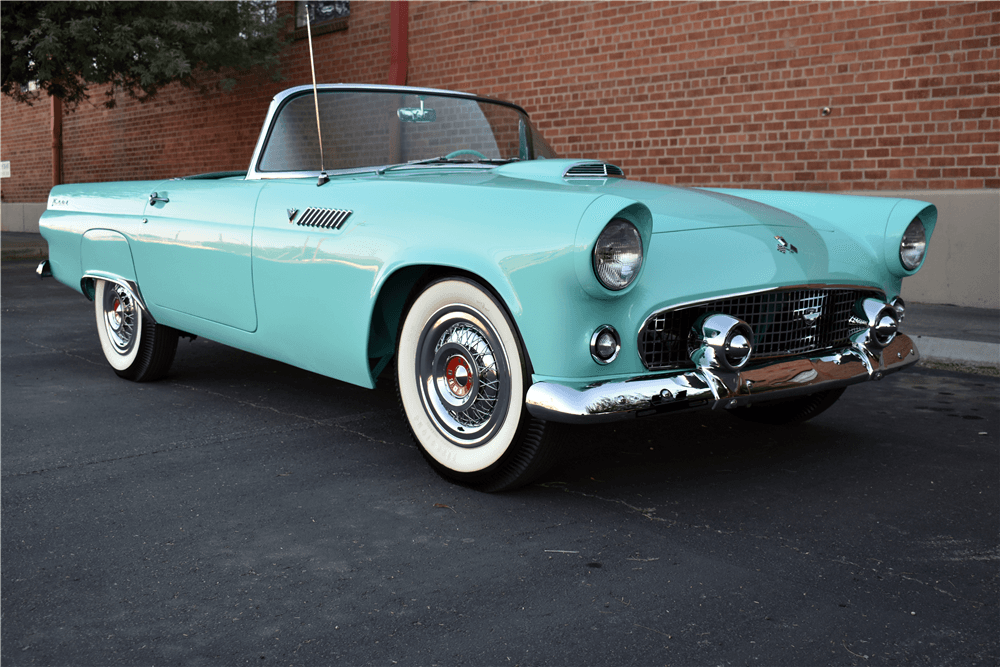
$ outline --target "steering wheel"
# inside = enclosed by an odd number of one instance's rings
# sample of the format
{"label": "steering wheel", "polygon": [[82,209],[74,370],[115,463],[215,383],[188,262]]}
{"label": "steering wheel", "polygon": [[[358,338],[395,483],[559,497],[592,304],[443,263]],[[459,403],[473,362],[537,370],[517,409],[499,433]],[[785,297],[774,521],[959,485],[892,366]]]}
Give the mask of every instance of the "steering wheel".
{"label": "steering wheel", "polygon": [[463,155],[472,155],[477,157],[481,159],[486,159],[486,156],[478,151],[471,149],[461,149],[448,153],[444,158],[451,159]]}

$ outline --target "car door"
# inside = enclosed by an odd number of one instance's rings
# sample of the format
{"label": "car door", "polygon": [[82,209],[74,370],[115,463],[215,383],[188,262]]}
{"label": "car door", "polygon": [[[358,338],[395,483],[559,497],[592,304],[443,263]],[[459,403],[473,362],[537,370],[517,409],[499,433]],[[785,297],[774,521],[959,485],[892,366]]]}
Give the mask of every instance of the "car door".
{"label": "car door", "polygon": [[249,332],[256,331],[257,321],[253,290],[251,252],[254,210],[262,182],[231,179],[174,180],[160,183],[150,192],[133,250],[137,275],[143,297],[156,306]]}
{"label": "car door", "polygon": [[370,387],[367,351],[367,328],[372,308],[373,284],[392,239],[375,233],[379,214],[375,203],[384,192],[376,185],[339,177],[318,188],[316,177],[305,179],[275,179],[266,181],[257,206],[253,242],[253,281],[259,319],[258,335],[265,355],[297,366]]}

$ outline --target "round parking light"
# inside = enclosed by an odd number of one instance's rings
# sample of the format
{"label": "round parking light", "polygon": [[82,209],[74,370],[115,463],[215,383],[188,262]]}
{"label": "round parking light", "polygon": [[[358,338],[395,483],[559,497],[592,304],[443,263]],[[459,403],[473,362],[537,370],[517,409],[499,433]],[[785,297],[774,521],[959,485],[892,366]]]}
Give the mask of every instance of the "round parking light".
{"label": "round parking light", "polygon": [[620,350],[620,339],[615,329],[609,325],[603,325],[596,330],[592,336],[590,345],[590,349],[592,357],[597,363],[604,365],[611,363],[617,356]]}

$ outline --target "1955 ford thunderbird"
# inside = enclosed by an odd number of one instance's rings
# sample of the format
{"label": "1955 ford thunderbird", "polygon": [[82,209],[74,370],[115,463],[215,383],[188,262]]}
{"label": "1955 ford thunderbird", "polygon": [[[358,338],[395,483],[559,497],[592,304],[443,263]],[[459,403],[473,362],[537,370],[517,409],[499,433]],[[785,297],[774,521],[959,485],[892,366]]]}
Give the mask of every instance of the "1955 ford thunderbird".
{"label": "1955 ford thunderbird", "polygon": [[627,180],[621,168],[598,160],[557,159],[522,109],[514,104],[451,91],[368,85],[324,85],[293,88],[274,96],[248,171],[205,174],[169,180],[64,185],[53,188],[40,225],[51,255],[37,268],[94,300],[100,346],[117,375],[138,382],[162,378],[173,361],[179,335],[196,335],[363,387],[394,370],[402,412],[425,458],[444,477],[488,491],[511,489],[537,478],[552,461],[559,423],[587,423],[639,417],[704,406],[768,424],[803,421],[830,407],[848,385],[881,377],[917,362],[916,346],[897,329],[904,312],[900,281],[920,269],[938,216],[934,205],[913,200],[750,190],[684,189]]}

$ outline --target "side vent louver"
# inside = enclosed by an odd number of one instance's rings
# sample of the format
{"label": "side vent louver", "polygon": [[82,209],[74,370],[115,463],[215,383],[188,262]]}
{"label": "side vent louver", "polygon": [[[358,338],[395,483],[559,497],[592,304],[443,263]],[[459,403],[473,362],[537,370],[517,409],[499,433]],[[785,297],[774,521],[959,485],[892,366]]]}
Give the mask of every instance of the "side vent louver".
{"label": "side vent louver", "polygon": [[565,173],[563,177],[568,179],[577,178],[595,178],[624,177],[624,172],[620,167],[606,163],[598,162],[583,163],[572,166]]}
{"label": "side vent louver", "polygon": [[347,219],[351,215],[352,211],[347,210],[320,208],[308,208],[295,223],[300,226],[306,226],[327,229],[339,229]]}

